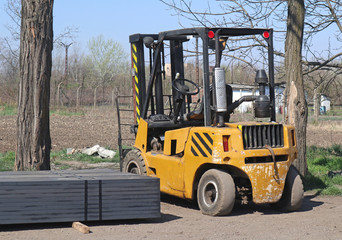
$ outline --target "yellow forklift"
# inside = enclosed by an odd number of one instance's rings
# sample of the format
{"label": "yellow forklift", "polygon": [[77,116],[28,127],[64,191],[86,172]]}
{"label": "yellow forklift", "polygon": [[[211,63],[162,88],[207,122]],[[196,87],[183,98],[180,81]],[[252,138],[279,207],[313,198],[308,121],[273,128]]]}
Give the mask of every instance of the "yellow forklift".
{"label": "yellow forklift", "polygon": [[[300,207],[303,199],[303,186],[299,173],[292,164],[297,156],[295,130],[293,126],[276,123],[275,104],[273,45],[273,29],[223,28],[209,28],[203,27],[167,31],[156,34],[135,34],[130,36],[132,63],[134,111],[135,124],[130,127],[135,136],[134,149],[122,149],[121,132],[119,128],[119,146],[121,171],[160,178],[160,192],[182,198],[196,201],[203,214],[214,216],[230,214],[237,199],[245,204],[251,200],[257,204],[269,203],[273,208],[283,211],[294,211]],[[228,38],[245,38],[251,36],[256,36],[267,44],[267,62],[268,78],[265,70],[256,71],[255,81],[258,94],[246,95],[233,102],[232,86],[226,84],[225,71],[221,66],[222,55],[227,43]],[[199,84],[185,78],[187,69],[185,52],[191,54],[189,40],[198,38],[201,48],[200,69],[203,82]],[[230,122],[230,114],[244,102],[252,102],[255,118],[261,120],[250,122]],[[145,76],[149,69],[149,77]],[[167,90],[172,93],[166,95]]]}

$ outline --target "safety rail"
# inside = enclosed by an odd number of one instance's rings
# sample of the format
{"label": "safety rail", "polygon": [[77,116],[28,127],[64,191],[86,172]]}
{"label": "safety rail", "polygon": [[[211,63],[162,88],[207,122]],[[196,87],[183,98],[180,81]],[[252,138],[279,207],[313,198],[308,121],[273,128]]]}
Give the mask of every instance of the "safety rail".
{"label": "safety rail", "polygon": [[[122,161],[125,155],[125,150],[129,150],[131,148],[123,149],[123,141],[133,141],[136,139],[134,138],[123,138],[122,131],[123,127],[130,127],[129,131],[133,134],[132,127],[137,124],[135,120],[137,116],[135,114],[134,108],[135,108],[132,103],[133,101],[133,96],[129,95],[118,95],[115,100],[116,110],[117,110],[118,134],[118,144],[120,159],[120,171],[122,171]],[[172,105],[172,95],[163,95],[163,97],[167,99],[165,100],[164,101],[164,111],[169,113],[167,114],[171,114],[173,110]],[[121,113],[124,112],[131,112],[132,114],[130,121],[126,122],[128,121],[122,122],[121,119]],[[129,108],[126,107],[128,106],[123,107],[120,103],[120,99],[129,99]],[[155,114],[155,110],[152,106],[152,109],[149,109],[148,113],[152,115]],[[154,96],[153,96],[152,100],[153,102],[154,100]]]}
{"label": "safety rail", "polygon": [[[122,138],[122,127],[126,127],[128,126],[130,127],[135,124],[133,123],[135,122],[127,123],[128,122],[122,123],[121,120],[121,112],[131,112],[132,114],[133,115],[134,113],[134,109],[120,108],[120,99],[131,99],[134,97],[127,95],[120,95],[116,97],[115,101],[117,113],[118,133],[118,144],[120,160],[120,170],[121,172],[123,167],[122,165],[124,154],[124,150],[126,150],[127,149],[123,149],[123,141],[133,141],[136,139],[134,138]],[[131,120],[132,119],[134,121],[134,117],[132,116]]]}

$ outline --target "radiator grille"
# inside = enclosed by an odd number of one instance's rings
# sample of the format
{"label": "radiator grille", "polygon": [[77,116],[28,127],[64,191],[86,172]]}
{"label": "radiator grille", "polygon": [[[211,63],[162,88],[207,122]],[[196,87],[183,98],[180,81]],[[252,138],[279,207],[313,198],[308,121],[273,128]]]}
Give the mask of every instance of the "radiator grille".
{"label": "radiator grille", "polygon": [[283,125],[281,124],[273,124],[269,125],[258,125],[246,126],[242,126],[242,130],[243,138],[244,149],[258,149],[265,148],[265,145],[269,145],[273,148],[279,147],[283,147],[284,145],[283,134]]}

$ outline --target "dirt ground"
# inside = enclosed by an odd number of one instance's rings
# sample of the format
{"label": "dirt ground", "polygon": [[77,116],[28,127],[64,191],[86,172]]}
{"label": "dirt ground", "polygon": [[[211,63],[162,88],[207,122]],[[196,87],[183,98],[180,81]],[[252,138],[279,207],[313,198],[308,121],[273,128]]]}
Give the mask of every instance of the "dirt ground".
{"label": "dirt ground", "polygon": [[[50,127],[52,143],[52,151],[70,148],[80,149],[93,146],[97,144],[104,147],[117,148],[117,135],[118,137],[116,114],[112,108],[104,107],[93,110],[86,110],[84,115],[80,116],[66,116],[55,114],[51,115],[50,120]],[[307,145],[313,145],[325,147],[335,144],[342,144],[342,122],[325,122],[324,124],[316,125],[308,125],[307,136]],[[0,152],[15,151],[16,147],[16,116],[0,116]],[[125,112],[123,116],[122,123],[132,123],[131,113]],[[131,138],[134,136],[130,132],[127,126],[123,131],[122,138]],[[125,144],[129,145],[130,142],[126,140]]]}
{"label": "dirt ground", "polygon": [[[99,108],[95,110],[89,110],[85,111],[84,115],[67,116],[56,114],[52,114],[50,117],[50,130],[52,145],[52,151],[56,151],[68,148],[80,149],[93,146],[97,144],[104,147],[117,148],[117,138],[118,134],[117,129],[117,119],[116,114],[113,109],[108,107],[104,108]],[[0,116],[0,152],[15,151],[16,147],[16,116]],[[125,137],[130,135],[129,130],[125,129],[123,136]]]}
{"label": "dirt ground", "polygon": [[166,240],[195,239],[193,240],[210,239],[216,240],[225,239],[275,239],[279,240],[286,239],[316,240],[325,239],[342,239],[342,197],[313,196],[306,194],[302,207],[299,211],[291,213],[281,213],[270,210],[266,205],[256,205],[252,204],[243,206],[236,206],[230,216],[222,217],[210,217],[201,214],[197,207],[188,202],[170,197],[164,197],[161,206],[162,217],[158,219],[119,221],[91,222],[86,223],[90,228],[91,234],[83,234],[72,228],[70,223],[39,224],[0,226],[0,239],[5,240],[11,239],[50,240],[71,239],[75,240],[82,239],[97,239],[101,240],[128,239],[155,239]]}
{"label": "dirt ground", "polygon": [[[97,222],[87,223],[93,233],[84,235],[71,228],[71,223],[22,225],[0,226],[0,240],[15,239],[124,239],[234,239],[307,239],[313,240],[318,239],[342,239],[342,197],[314,196],[307,193],[302,207],[298,212],[290,213],[278,213],[263,205],[236,206],[230,216],[224,217],[211,217],[202,215],[197,207],[188,202],[170,197],[163,197],[161,204],[161,211],[162,215],[160,219],[121,221]],[[87,111],[84,116],[71,116],[51,115],[51,134],[53,151],[69,148],[82,148],[98,144],[102,146],[117,149],[117,125],[115,112],[106,108],[101,108],[94,111]],[[332,122],[324,125],[308,127],[308,145],[328,146],[334,143],[341,144],[342,140],[342,124]],[[16,145],[16,116],[0,116],[0,152],[15,151]],[[127,128],[123,134],[124,139],[129,137],[129,131]],[[122,122],[129,123],[129,116]]]}

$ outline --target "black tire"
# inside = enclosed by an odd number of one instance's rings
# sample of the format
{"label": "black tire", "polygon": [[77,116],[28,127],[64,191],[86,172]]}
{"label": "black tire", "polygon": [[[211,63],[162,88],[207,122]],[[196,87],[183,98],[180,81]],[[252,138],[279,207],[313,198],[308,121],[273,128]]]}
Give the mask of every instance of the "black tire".
{"label": "black tire", "polygon": [[291,166],[288,172],[285,183],[283,194],[280,200],[276,203],[270,204],[271,208],[272,208],[279,211],[285,212],[289,212],[298,210],[301,206],[304,194],[303,184],[300,175],[297,170],[294,166]]}
{"label": "black tire", "polygon": [[136,149],[135,149],[128,152],[123,160],[123,172],[136,174],[141,175],[147,175],[145,163],[143,158],[141,155],[140,151]]}
{"label": "black tire", "polygon": [[215,169],[211,169],[204,173],[201,178],[198,186],[197,197],[198,204],[203,214],[213,216],[217,216],[228,215],[232,210],[234,206],[235,200],[235,185],[233,179],[229,173],[219,170]]}

